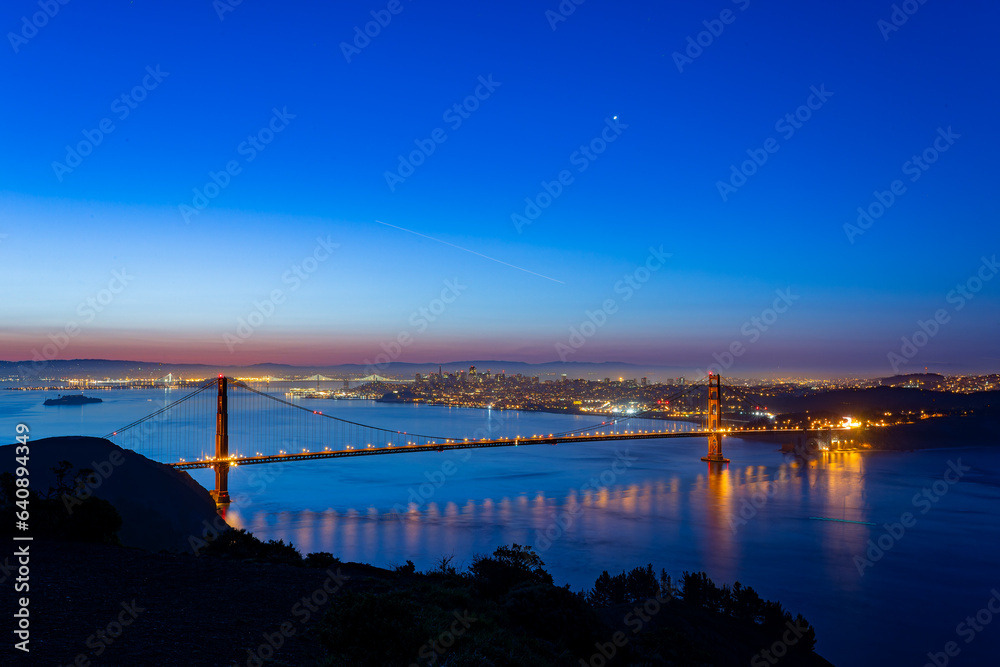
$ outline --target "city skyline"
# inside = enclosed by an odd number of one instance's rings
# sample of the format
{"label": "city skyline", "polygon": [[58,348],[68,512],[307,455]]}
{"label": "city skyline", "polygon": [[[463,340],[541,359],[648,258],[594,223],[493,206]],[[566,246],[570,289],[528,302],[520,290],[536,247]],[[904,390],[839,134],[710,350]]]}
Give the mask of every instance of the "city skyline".
{"label": "city skyline", "polygon": [[428,7],[406,2],[313,7],[297,15],[245,4],[127,5],[92,14],[68,3],[36,26],[37,3],[18,3],[5,14],[8,86],[23,93],[9,112],[8,156],[0,164],[0,272],[7,287],[0,344],[4,360],[105,358],[219,365],[375,363],[384,354],[393,362],[443,363],[457,359],[614,362],[695,370],[718,364],[730,375],[886,376],[901,372],[988,373],[1000,370],[994,332],[1000,322],[992,175],[997,136],[983,74],[996,68],[989,38],[996,7],[954,8],[917,4],[913,12],[849,1],[831,15],[815,7],[769,7],[741,0],[670,8],[645,2],[626,11],[590,3],[469,8],[455,4]]}

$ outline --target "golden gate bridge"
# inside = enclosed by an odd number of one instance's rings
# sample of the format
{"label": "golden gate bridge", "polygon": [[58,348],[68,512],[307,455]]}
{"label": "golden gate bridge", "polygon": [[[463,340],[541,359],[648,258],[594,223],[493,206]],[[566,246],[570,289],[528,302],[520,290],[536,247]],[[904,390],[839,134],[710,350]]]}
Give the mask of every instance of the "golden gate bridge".
{"label": "golden gate bridge", "polygon": [[[698,388],[706,390],[707,404],[702,427],[667,420],[671,417],[654,410],[612,417],[598,424],[559,433],[493,438],[446,437],[378,427],[337,417],[255,389],[244,382],[221,375],[182,398],[105,436],[117,445],[178,469],[212,468],[215,472],[215,488],[210,492],[220,506],[229,503],[228,478],[231,467],[305,460],[533,445],[582,444],[599,441],[706,437],[709,451],[702,459],[712,465],[729,463],[722,450],[723,436],[758,432],[803,434],[803,429],[723,426],[722,376],[710,375],[666,398],[674,401]],[[733,384],[726,388],[738,394],[745,391]],[[650,416],[659,417],[641,425],[638,421]]]}

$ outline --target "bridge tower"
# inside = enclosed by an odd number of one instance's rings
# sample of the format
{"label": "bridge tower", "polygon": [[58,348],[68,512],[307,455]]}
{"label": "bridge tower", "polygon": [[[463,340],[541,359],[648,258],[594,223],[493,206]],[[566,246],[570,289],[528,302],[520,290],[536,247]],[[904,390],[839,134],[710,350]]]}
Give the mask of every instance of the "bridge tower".
{"label": "bridge tower", "polygon": [[218,378],[218,393],[217,414],[214,470],[215,470],[215,489],[210,493],[218,505],[227,505],[231,502],[228,490],[228,477],[230,464],[228,462],[228,406],[227,379],[224,375]]}
{"label": "bridge tower", "polygon": [[722,457],[722,435],[719,431],[722,417],[721,404],[721,376],[710,374],[708,389],[708,407],[706,429],[710,432],[708,436],[708,455],[701,460],[713,463],[728,463],[729,459]]}

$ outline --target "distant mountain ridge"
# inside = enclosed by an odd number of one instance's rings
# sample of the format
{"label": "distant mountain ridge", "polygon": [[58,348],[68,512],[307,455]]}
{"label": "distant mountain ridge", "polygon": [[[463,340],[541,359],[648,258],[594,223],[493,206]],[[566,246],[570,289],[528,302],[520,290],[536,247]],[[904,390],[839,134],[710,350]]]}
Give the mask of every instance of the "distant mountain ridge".
{"label": "distant mountain ridge", "polygon": [[68,376],[158,378],[171,373],[182,376],[205,377],[218,374],[237,375],[307,376],[317,374],[334,377],[367,375],[373,373],[411,378],[416,373],[436,373],[440,366],[445,373],[466,370],[475,365],[479,373],[489,370],[493,373],[521,374],[531,376],[557,377],[564,373],[571,377],[601,378],[606,377],[640,377],[648,373],[683,375],[684,371],[677,368],[643,366],[622,362],[552,362],[534,363],[498,360],[474,360],[418,363],[410,362],[394,362],[384,365],[348,364],[326,365],[294,365],[275,363],[263,363],[248,365],[179,364],[141,361],[94,359],[73,359],[42,362],[22,361],[0,361],[0,377],[55,378]]}

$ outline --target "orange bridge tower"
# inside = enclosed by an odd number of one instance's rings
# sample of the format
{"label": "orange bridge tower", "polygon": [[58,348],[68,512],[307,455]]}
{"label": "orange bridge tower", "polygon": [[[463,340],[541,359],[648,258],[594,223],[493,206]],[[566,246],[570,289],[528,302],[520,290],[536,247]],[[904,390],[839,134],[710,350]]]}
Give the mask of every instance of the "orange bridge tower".
{"label": "orange bridge tower", "polygon": [[722,416],[721,403],[721,376],[710,374],[708,389],[708,407],[706,428],[709,432],[708,437],[708,454],[701,460],[713,463],[729,463],[729,459],[725,458],[722,453],[722,433],[720,432]]}

